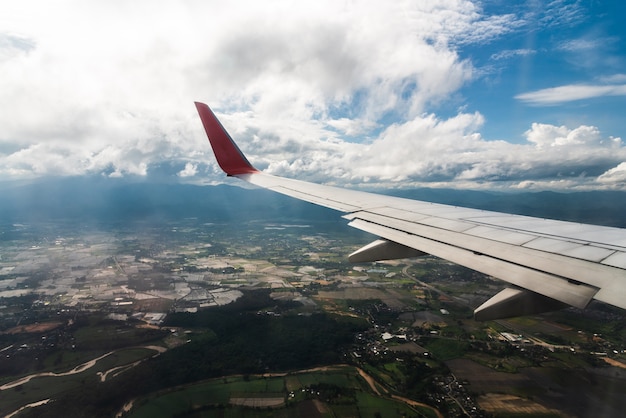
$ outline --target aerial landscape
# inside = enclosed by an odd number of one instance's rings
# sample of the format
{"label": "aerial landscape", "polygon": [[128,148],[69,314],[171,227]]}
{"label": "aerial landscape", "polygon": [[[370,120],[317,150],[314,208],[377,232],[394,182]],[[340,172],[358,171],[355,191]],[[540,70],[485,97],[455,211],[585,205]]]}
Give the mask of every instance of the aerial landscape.
{"label": "aerial landscape", "polygon": [[626,80],[626,2],[566,0],[508,2],[496,0],[308,1],[120,0],[0,1],[0,417],[523,417],[622,417],[626,408]]}
{"label": "aerial landscape", "polygon": [[[0,268],[1,353],[0,410],[6,416],[267,416],[269,410],[273,416],[592,416],[598,411],[613,417],[623,407],[626,384],[626,335],[622,310],[599,304],[583,311],[571,309],[544,315],[485,322],[474,321],[471,310],[502,288],[502,282],[434,257],[350,265],[345,256],[371,237],[338,221],[331,211],[258,190],[252,191],[226,186],[164,186],[123,184],[98,190],[110,200],[97,214],[84,207],[93,203],[85,181],[57,181],[56,195],[84,190],[72,205],[83,215],[65,218],[63,199],[31,206],[32,214],[19,207],[25,196],[42,196],[34,186],[3,189],[13,203],[0,205],[3,216]],[[114,209],[131,205],[138,199],[148,203],[137,205],[135,215],[119,220]],[[168,204],[173,196],[178,201],[194,201],[194,208]],[[230,222],[253,208],[255,214],[243,222]],[[499,200],[507,196],[483,194],[479,200]],[[248,205],[232,208],[232,200]],[[594,205],[576,205],[584,212]],[[449,190],[449,200],[461,198]],[[45,208],[49,214],[42,217],[37,210]],[[516,202],[532,200],[530,193]],[[615,223],[623,222],[616,211]]]}

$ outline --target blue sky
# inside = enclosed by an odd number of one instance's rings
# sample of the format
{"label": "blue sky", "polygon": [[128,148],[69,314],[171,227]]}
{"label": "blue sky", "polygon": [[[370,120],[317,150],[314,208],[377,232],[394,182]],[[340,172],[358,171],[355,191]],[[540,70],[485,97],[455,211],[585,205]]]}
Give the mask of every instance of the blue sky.
{"label": "blue sky", "polygon": [[625,32],[620,20],[626,10],[621,2],[552,1],[548,2],[396,1],[385,5],[377,1],[254,2],[184,1],[60,1],[27,0],[0,4],[0,180],[18,180],[57,176],[99,176],[214,184],[225,181],[214,161],[192,102],[204,101],[211,105],[253,164],[274,174],[351,187],[442,187],[511,190],[622,190],[626,188],[626,132],[623,112],[626,102]]}
{"label": "blue sky", "polygon": [[[626,137],[624,125],[618,116],[620,106],[625,106],[624,95],[626,45],[624,38],[624,29],[619,17],[626,13],[626,8],[621,1],[607,2],[543,2],[511,8],[522,20],[518,28],[486,45],[476,44],[460,48],[460,55],[469,57],[477,67],[483,69],[485,76],[468,85],[462,92],[469,105],[478,108],[487,120],[482,134],[488,139],[505,138],[511,140],[510,130],[513,125],[521,132],[536,121],[559,125],[572,125],[580,123],[601,125],[601,130],[615,136]],[[576,100],[566,100],[565,89],[577,86],[593,86],[600,90],[587,97]],[[563,88],[562,94],[554,90],[551,102],[546,96],[542,102],[532,95],[545,90]],[[622,90],[618,96],[611,96],[600,88],[619,85]],[[485,10],[498,12],[497,2],[484,2]]]}

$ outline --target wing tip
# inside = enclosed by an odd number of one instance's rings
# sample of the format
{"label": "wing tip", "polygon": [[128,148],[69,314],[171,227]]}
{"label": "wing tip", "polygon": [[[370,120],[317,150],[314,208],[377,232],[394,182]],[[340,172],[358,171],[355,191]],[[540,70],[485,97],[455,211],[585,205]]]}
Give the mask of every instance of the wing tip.
{"label": "wing tip", "polygon": [[207,104],[201,102],[195,101],[195,105],[212,148],[220,168],[229,176],[234,176],[244,174],[251,174],[259,172],[246,158]]}

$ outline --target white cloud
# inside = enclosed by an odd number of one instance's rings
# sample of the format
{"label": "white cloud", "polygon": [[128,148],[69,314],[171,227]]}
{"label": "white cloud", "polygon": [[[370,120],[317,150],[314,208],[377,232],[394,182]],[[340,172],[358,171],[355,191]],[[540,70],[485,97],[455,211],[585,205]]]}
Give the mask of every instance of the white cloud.
{"label": "white cloud", "polygon": [[570,26],[574,25],[582,20],[586,12],[580,2],[576,1],[572,2],[568,0],[552,0],[546,4],[540,3],[536,3],[537,13],[539,18],[540,24],[548,26],[565,25]]}
{"label": "white cloud", "polygon": [[514,50],[507,50],[499,51],[498,53],[492,54],[490,58],[495,61],[504,60],[514,58],[520,56],[525,56],[532,55],[536,53],[536,51],[532,49],[516,49]]}
{"label": "white cloud", "polygon": [[626,84],[602,85],[589,85],[579,84],[577,85],[568,85],[544,89],[517,95],[515,98],[532,105],[555,105],[572,101],[588,99],[605,96],[626,96]]}
{"label": "white cloud", "polygon": [[616,188],[623,188],[624,183],[626,183],[626,162],[621,162],[620,164],[613,168],[607,171],[598,177],[598,181],[604,183],[612,185]]}
{"label": "white cloud", "polygon": [[432,115],[423,115],[405,123],[391,125],[369,144],[340,142],[321,144],[313,150],[288,155],[284,158],[274,158],[268,169],[270,173],[322,182],[386,188],[429,186],[436,187],[446,186],[480,188],[496,188],[575,189],[601,188],[607,185],[607,181],[600,181],[598,177],[626,158],[626,150],[620,138],[604,137],[596,127],[582,126],[575,128],[534,123],[526,133],[527,143],[515,144],[504,141],[486,141],[478,132],[484,122],[480,113],[459,115],[444,120]]}
{"label": "white cloud", "polygon": [[331,127],[337,130],[340,134],[351,137],[357,136],[365,134],[369,132],[379,125],[375,122],[371,121],[362,119],[351,119],[343,117],[339,119],[329,120],[325,123]]}
{"label": "white cloud", "polygon": [[180,171],[177,175],[180,177],[192,177],[196,175],[197,173],[197,166],[198,165],[187,162],[184,169]]}
{"label": "white cloud", "polygon": [[565,41],[559,44],[557,48],[565,51],[574,52],[595,49],[603,46],[603,45],[606,40],[598,38],[584,38],[580,39],[573,39]]}
{"label": "white cloud", "polygon": [[537,148],[542,149],[549,147],[559,147],[577,145],[589,145],[600,144],[602,141],[599,130],[595,127],[587,126],[581,126],[572,130],[564,126],[556,126],[545,124],[533,123],[531,129],[526,132],[526,136],[528,141],[535,144]]}
{"label": "white cloud", "polygon": [[[207,181],[220,179],[193,105],[194,100],[208,101],[253,164],[274,173],[357,186],[366,182],[387,186],[399,180],[404,186],[452,184],[476,187],[498,184],[541,184],[540,174],[555,182],[571,177],[593,179],[626,159],[620,139],[606,138],[595,127],[562,127],[534,124],[527,134],[529,143],[521,144],[484,140],[480,133],[485,118],[477,112],[442,117],[432,113],[433,106],[448,102],[477,73],[471,62],[458,56],[459,45],[486,44],[528,23],[511,14],[487,15],[478,4],[465,0],[443,0],[439,2],[320,1],[295,4],[291,1],[243,1],[235,3],[193,0],[183,2],[66,0],[61,2],[28,0],[0,6],[0,177],[7,178],[53,175],[101,174],[107,176],[148,175],[168,163],[173,176],[194,180],[207,173]],[[564,86],[517,96],[528,103],[545,104],[609,94],[623,94],[624,82],[613,78],[612,85]],[[532,54],[532,49],[516,49],[492,55],[494,60]],[[579,11],[556,2],[563,20],[573,19]]]}
{"label": "white cloud", "polygon": [[621,84],[626,83],[626,74],[613,74],[613,75],[601,77],[598,79],[602,82],[606,84]]}
{"label": "white cloud", "polygon": [[[0,103],[1,149],[27,150],[36,144],[50,144],[46,155],[33,152],[0,156],[0,175],[13,175],[30,164],[35,176],[54,172],[77,173],[104,170],[113,166],[113,172],[143,172],[138,164],[152,164],[168,158],[182,158],[206,143],[190,144],[190,138],[198,138],[198,125],[191,102],[204,99],[219,109],[252,110],[255,118],[242,124],[285,140],[336,136],[327,127],[336,129],[339,135],[356,135],[375,127],[381,116],[393,111],[401,115],[421,113],[429,103],[442,102],[472,76],[471,63],[461,60],[448,43],[471,35],[478,26],[484,39],[504,31],[504,18],[482,16],[479,9],[468,1],[447,1],[445,6],[397,2],[383,6],[371,0],[346,4],[324,0],[295,6],[289,1],[224,3],[196,1],[180,3],[145,1],[129,2],[65,1],[53,4],[43,1],[26,0],[17,4],[2,4],[0,12],[3,31],[0,35]],[[62,149],[81,156],[66,158],[66,167],[58,167],[56,150]],[[123,167],[129,157],[134,163]],[[153,140],[161,147],[155,150]]]}

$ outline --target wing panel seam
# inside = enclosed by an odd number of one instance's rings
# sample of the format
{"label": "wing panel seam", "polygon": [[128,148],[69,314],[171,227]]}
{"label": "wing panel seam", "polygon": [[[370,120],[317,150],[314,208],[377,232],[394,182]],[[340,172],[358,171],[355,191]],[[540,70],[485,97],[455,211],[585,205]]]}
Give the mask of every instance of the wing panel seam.
{"label": "wing panel seam", "polygon": [[[498,259],[508,260],[512,263],[520,265],[529,264],[529,268],[538,271],[543,271],[559,277],[567,277],[600,288],[604,282],[601,280],[623,279],[623,269],[608,265],[556,253],[551,253],[506,243],[447,230],[414,222],[409,222],[399,219],[368,212],[362,211],[353,216],[360,219],[414,235],[440,242],[445,242],[436,238],[437,234],[444,234],[451,239],[447,241],[455,243],[451,245],[482,253]],[[547,257],[548,255],[556,259],[569,260],[569,263],[555,263]],[[411,231],[410,224],[423,229],[423,234]],[[517,250],[510,253],[510,258],[503,257],[502,253],[511,249]],[[379,217],[387,221],[395,221],[395,226],[380,222]],[[602,270],[605,274],[602,278],[597,277],[598,270]],[[464,239],[465,246],[459,245],[459,239]],[[493,248],[494,244],[505,247],[501,249]],[[548,266],[544,264],[555,264],[555,267]],[[524,260],[514,260],[524,256]],[[480,248],[481,244],[489,248]],[[620,270],[620,275],[616,270]],[[407,226],[398,226],[398,224]]]}
{"label": "wing panel seam", "polygon": [[[486,258],[478,263],[472,263],[470,268],[498,278],[504,281],[536,292],[579,308],[584,308],[599,290],[596,286],[585,284],[578,284],[572,283],[566,278],[488,255],[479,255]],[[352,221],[349,225],[413,247],[468,267],[467,257],[476,254],[470,250],[433,239],[412,234],[405,231],[359,218]],[[394,236],[393,232],[401,234],[413,239],[427,241],[420,246],[402,239],[402,237]],[[502,273],[508,273],[511,277],[502,277]],[[433,246],[439,247],[433,251]],[[477,266],[473,264],[481,264]]]}

